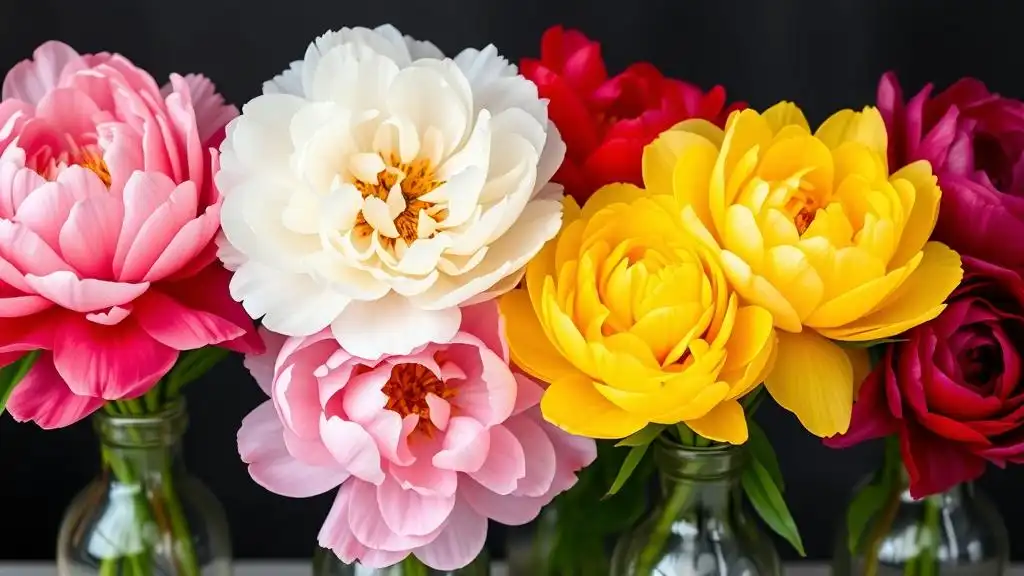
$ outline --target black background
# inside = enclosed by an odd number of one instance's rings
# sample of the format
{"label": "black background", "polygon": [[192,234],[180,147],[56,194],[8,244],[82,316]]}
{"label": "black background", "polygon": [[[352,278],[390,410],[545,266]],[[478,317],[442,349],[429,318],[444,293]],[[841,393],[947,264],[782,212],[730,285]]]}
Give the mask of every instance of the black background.
{"label": "black background", "polygon": [[[1024,3],[1007,0],[918,1],[868,0],[403,0],[191,0],[159,1],[121,0],[1,0],[0,5],[0,71],[25,58],[43,41],[60,38],[82,52],[115,51],[126,55],[163,83],[170,72],[198,72],[210,76],[230,101],[240,104],[257,95],[263,82],[300,57],[314,36],[342,26],[393,24],[405,33],[434,42],[451,56],[463,47],[494,43],[509,60],[538,55],[541,33],[553,23],[576,27],[600,41],[611,73],[633,61],[648,60],[670,75],[704,86],[723,83],[730,96],[762,109],[784,98],[798,102],[814,125],[836,109],[873,104],[877,80],[885,70],[896,69],[908,93],[931,81],[941,87],[970,74],[1007,96],[1024,97],[1024,64],[1021,60]],[[234,357],[190,387],[192,426],[185,440],[188,466],[221,498],[230,516],[237,558],[309,557],[331,496],[296,501],[268,494],[250,480],[235,450],[235,434],[243,416],[261,401],[260,392]],[[7,415],[0,419],[0,559],[51,559],[61,514],[71,498],[97,471],[96,441],[87,422],[54,433],[16,424]],[[775,442],[787,482],[787,496],[811,558],[829,557],[834,534],[853,485],[877,463],[878,445],[841,452],[825,449],[787,414],[767,404],[758,416]],[[981,484],[997,501],[1014,538],[1013,558],[1024,561],[1024,500],[1020,495],[1024,471],[992,469]],[[497,545],[502,533],[495,529],[491,545]],[[778,546],[783,555],[794,556],[785,545]]]}

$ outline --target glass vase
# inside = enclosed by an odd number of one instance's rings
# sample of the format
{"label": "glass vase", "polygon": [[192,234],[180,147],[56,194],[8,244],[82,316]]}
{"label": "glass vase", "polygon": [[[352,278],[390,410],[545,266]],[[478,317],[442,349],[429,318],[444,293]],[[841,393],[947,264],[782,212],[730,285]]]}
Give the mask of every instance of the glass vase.
{"label": "glass vase", "polygon": [[739,480],[748,455],[744,446],[719,446],[707,448],[689,448],[661,435],[653,444],[655,466],[658,472],[661,494],[650,514],[620,539],[613,554],[611,575],[617,576],[782,576],[781,564],[771,539],[744,509]]}
{"label": "glass vase", "polygon": [[58,536],[57,563],[59,576],[232,576],[231,544],[227,521],[222,506],[207,488],[186,472],[182,459],[181,440],[187,426],[187,415],[183,401],[177,401],[159,413],[143,416],[127,416],[100,412],[92,418],[100,441],[102,467],[100,475],[73,500],[63,519]]}
{"label": "glass vase", "polygon": [[[874,513],[866,512],[863,502],[859,503],[860,515],[870,514],[851,542],[849,512],[839,531],[832,573],[837,576],[1002,576],[1009,567],[1009,543],[1006,527],[992,501],[972,484],[960,484],[946,492],[915,500],[909,493],[907,475],[901,468],[898,473],[899,480]],[[866,483],[861,491],[871,489]]]}
{"label": "glass vase", "polygon": [[490,576],[490,564],[488,555],[484,551],[468,565],[460,569],[452,571],[443,571],[430,568],[411,555],[401,562],[385,568],[371,568],[357,564],[345,564],[332,552],[319,547],[314,555],[313,568],[313,576]]}

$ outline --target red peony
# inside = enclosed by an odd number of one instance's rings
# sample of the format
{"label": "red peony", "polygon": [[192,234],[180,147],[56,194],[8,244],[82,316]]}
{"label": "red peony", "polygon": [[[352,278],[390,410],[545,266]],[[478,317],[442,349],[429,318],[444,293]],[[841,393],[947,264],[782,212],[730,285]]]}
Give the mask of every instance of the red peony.
{"label": "red peony", "polygon": [[980,477],[987,461],[999,465],[1024,462],[1024,390],[1022,363],[1024,352],[1024,279],[1008,269],[964,256],[965,279],[950,298],[948,307],[937,319],[913,329],[899,337],[905,340],[886,346],[884,355],[860,388],[848,434],[826,441],[832,447],[843,447],[895,433],[899,435],[903,461],[910,476],[910,492],[916,499]]}
{"label": "red peony", "polygon": [[540,59],[524,59],[521,63],[521,73],[536,84],[542,97],[549,99],[549,115],[567,144],[566,156],[553,180],[564,185],[567,191],[581,203],[598,188],[609,183],[624,182],[642,185],[641,162],[643,148],[662,132],[684,120],[701,117],[722,127],[731,111],[747,107],[741,102],[726,107],[725,89],[718,85],[706,93],[699,88],[681,81],[665,77],[650,63],[635,63],[619,75],[609,78],[600,52],[600,44],[591,40],[580,32],[556,26],[547,30],[542,38]]}
{"label": "red peony", "polygon": [[878,107],[886,123],[889,136],[889,160],[892,171],[922,158],[931,163],[943,193],[938,222],[933,237],[958,251],[1020,272],[1024,270],[1024,102],[991,93],[982,82],[971,78],[962,79],[933,98],[930,84],[906,103],[895,75],[891,72],[882,77],[878,90]]}

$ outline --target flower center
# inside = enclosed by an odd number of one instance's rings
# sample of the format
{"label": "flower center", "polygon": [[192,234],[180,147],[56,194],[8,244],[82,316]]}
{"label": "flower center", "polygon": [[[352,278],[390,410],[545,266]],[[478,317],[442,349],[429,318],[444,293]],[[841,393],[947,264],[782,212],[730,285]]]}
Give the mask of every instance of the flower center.
{"label": "flower center", "polygon": [[112,181],[109,170],[103,158],[100,154],[87,149],[82,149],[82,155],[77,164],[91,171],[97,175],[108,189]]}
{"label": "flower center", "polygon": [[813,222],[818,208],[819,208],[817,200],[811,195],[801,190],[794,190],[784,205],[784,212],[791,217],[797,230],[799,235],[803,235]]}
{"label": "flower center", "polygon": [[422,432],[430,433],[433,426],[430,420],[430,410],[427,400],[428,394],[433,394],[442,399],[446,400],[455,396],[455,390],[450,388],[429,369],[419,364],[400,364],[393,367],[390,377],[382,389],[388,400],[385,408],[394,411],[404,418],[413,413],[420,417],[416,428]]}
{"label": "flower center", "polygon": [[364,214],[360,212],[356,222],[356,231],[367,236],[375,229],[382,235],[382,239],[392,246],[399,238],[407,245],[420,238],[431,238],[436,234],[437,222],[447,217],[447,210],[442,206],[421,198],[445,183],[436,178],[433,167],[428,159],[421,159],[406,163],[401,162],[397,155],[392,153],[384,159],[386,167],[376,175],[376,183],[357,179],[354,184],[364,198],[375,197],[385,202],[389,210],[389,217],[394,225],[394,230],[389,226],[380,227],[378,222],[368,222]]}
{"label": "flower center", "polygon": [[47,180],[55,181],[62,170],[71,165],[78,165],[91,171],[98,176],[105,186],[109,188],[112,180],[109,169],[104,160],[101,151],[92,146],[86,146],[79,148],[72,143],[77,148],[71,151],[62,151],[58,154],[53,154],[53,150],[47,147],[40,150],[33,156],[27,160],[27,165]]}

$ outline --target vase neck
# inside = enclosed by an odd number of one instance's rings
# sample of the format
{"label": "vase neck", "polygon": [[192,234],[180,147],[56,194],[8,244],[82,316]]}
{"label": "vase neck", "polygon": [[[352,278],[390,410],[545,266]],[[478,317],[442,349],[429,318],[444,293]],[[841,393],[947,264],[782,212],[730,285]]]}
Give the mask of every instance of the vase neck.
{"label": "vase neck", "polygon": [[104,469],[113,473],[113,478],[122,483],[145,483],[147,478],[184,473],[184,466],[181,448],[181,440],[188,424],[184,401],[179,401],[159,413],[135,416],[115,415],[101,412],[94,417],[94,426],[99,437]]}
{"label": "vase neck", "polygon": [[747,455],[743,446],[733,446],[710,448],[688,448],[665,438],[659,438],[654,445],[654,461],[658,471],[663,498],[667,501],[681,500],[675,503],[680,515],[685,516],[698,510],[704,513],[725,514],[733,504],[733,492],[737,486]]}

